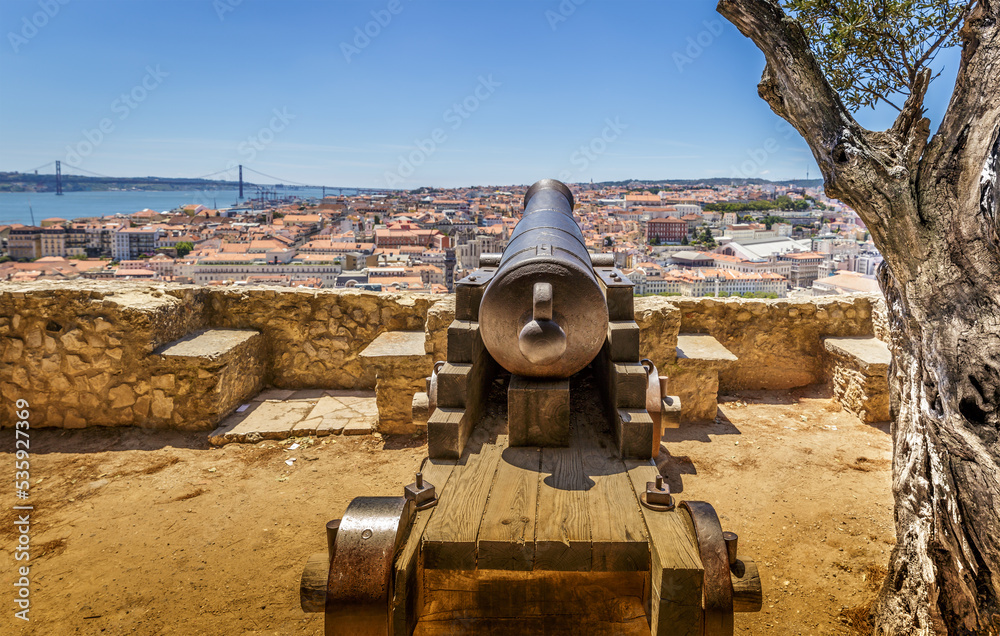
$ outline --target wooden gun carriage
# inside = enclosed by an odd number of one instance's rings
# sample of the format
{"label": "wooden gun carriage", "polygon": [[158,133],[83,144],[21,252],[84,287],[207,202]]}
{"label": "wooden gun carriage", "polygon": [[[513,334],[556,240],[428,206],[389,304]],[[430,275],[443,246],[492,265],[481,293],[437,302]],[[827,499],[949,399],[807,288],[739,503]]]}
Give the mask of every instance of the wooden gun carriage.
{"label": "wooden gun carriage", "polygon": [[738,550],[736,534],[724,532],[711,504],[695,501],[675,502],[654,464],[664,427],[678,427],[680,406],[651,362],[640,358],[638,327],[634,320],[632,283],[615,267],[612,255],[589,254],[573,215],[573,195],[563,183],[548,179],[534,184],[525,195],[525,210],[503,254],[483,254],[479,267],[456,284],[456,316],[448,331],[447,360],[437,364],[428,384],[428,454],[415,480],[400,497],[354,498],[341,519],[328,523],[328,552],[312,556],[302,577],[302,609],[325,613],[325,634],[581,634],[732,635],[734,611],[759,611],[762,598],[757,566]]}

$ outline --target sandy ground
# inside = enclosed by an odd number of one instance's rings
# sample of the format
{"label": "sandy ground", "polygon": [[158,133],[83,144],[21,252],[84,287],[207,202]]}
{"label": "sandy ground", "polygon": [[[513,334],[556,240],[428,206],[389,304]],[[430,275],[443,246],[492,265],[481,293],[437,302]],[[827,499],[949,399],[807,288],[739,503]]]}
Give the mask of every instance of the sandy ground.
{"label": "sandy ground", "polygon": [[[209,447],[205,434],[166,433],[132,429],[67,431],[31,430],[31,622],[15,620],[12,547],[16,539],[12,492],[5,493],[0,518],[0,543],[6,556],[0,579],[3,634],[180,634],[322,634],[322,615],[303,615],[298,605],[298,579],[308,554],[325,550],[324,522],[340,515],[355,495],[395,495],[409,481],[427,449],[421,438],[327,437]],[[892,444],[886,427],[867,426],[843,411],[817,388],[785,392],[765,392],[723,397],[719,419],[713,424],[668,431],[660,469],[679,498],[712,502],[727,528],[740,534],[741,550],[758,561],[764,585],[764,611],[735,617],[737,634],[847,634],[840,608],[858,605],[871,596],[866,579],[872,566],[885,564],[893,539],[889,463]],[[12,471],[14,431],[4,429],[0,464]],[[299,450],[284,449],[297,441]]]}

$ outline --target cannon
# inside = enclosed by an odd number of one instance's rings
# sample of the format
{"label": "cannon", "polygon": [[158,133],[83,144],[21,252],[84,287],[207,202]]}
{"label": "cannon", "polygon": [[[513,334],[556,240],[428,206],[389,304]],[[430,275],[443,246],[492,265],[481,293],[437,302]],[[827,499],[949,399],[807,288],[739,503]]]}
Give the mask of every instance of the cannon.
{"label": "cannon", "polygon": [[677,501],[656,466],[664,427],[679,427],[680,404],[652,362],[641,358],[631,282],[615,265],[613,255],[590,253],[573,215],[574,196],[562,182],[543,179],[525,193],[524,212],[502,254],[482,254],[478,268],[457,282],[455,318],[448,330],[447,360],[435,363],[425,399],[432,409],[427,421],[428,454],[414,480],[398,497],[358,497],[327,527],[328,551],[311,556],[303,573],[299,594],[303,610],[325,613],[325,634],[631,634],[720,636],[734,633],[734,612],[760,611],[763,596],[757,566],[740,550],[737,535],[724,531],[712,505],[699,501]]}

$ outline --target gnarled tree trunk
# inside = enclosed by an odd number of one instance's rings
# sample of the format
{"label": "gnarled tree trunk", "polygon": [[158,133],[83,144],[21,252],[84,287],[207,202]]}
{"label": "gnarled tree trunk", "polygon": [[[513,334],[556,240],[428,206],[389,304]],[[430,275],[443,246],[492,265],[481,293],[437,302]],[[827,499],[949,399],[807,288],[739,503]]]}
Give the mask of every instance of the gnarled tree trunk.
{"label": "gnarled tree trunk", "polygon": [[890,558],[889,573],[875,609],[876,631],[883,634],[1000,633],[1000,232],[1000,1],[981,0],[963,25],[963,55],[952,99],[937,133],[929,140],[929,121],[923,117],[922,101],[931,75],[925,70],[891,129],[870,132],[856,122],[823,76],[801,27],[785,15],[775,0],[721,0],[717,9],[760,48],[768,61],[757,90],[774,111],[797,129],[807,141],[824,175],[827,194],[851,205],[864,220],[886,261],[878,277],[887,300],[892,331],[890,383],[893,405],[893,483],[897,544]]}

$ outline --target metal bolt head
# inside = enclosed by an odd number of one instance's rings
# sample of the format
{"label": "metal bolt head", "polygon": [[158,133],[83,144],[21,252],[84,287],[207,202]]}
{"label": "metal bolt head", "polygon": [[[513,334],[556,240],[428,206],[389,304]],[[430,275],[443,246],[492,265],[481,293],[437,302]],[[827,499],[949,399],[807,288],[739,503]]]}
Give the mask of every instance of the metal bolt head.
{"label": "metal bolt head", "polygon": [[647,482],[646,494],[646,499],[648,503],[657,505],[670,506],[674,503],[670,495],[669,485],[663,483],[663,476],[657,475],[655,481]]}
{"label": "metal bolt head", "polygon": [[434,485],[428,482],[423,479],[422,473],[418,472],[414,483],[407,485],[404,489],[404,497],[414,502],[418,509],[422,509],[432,506],[436,501],[436,493]]}

